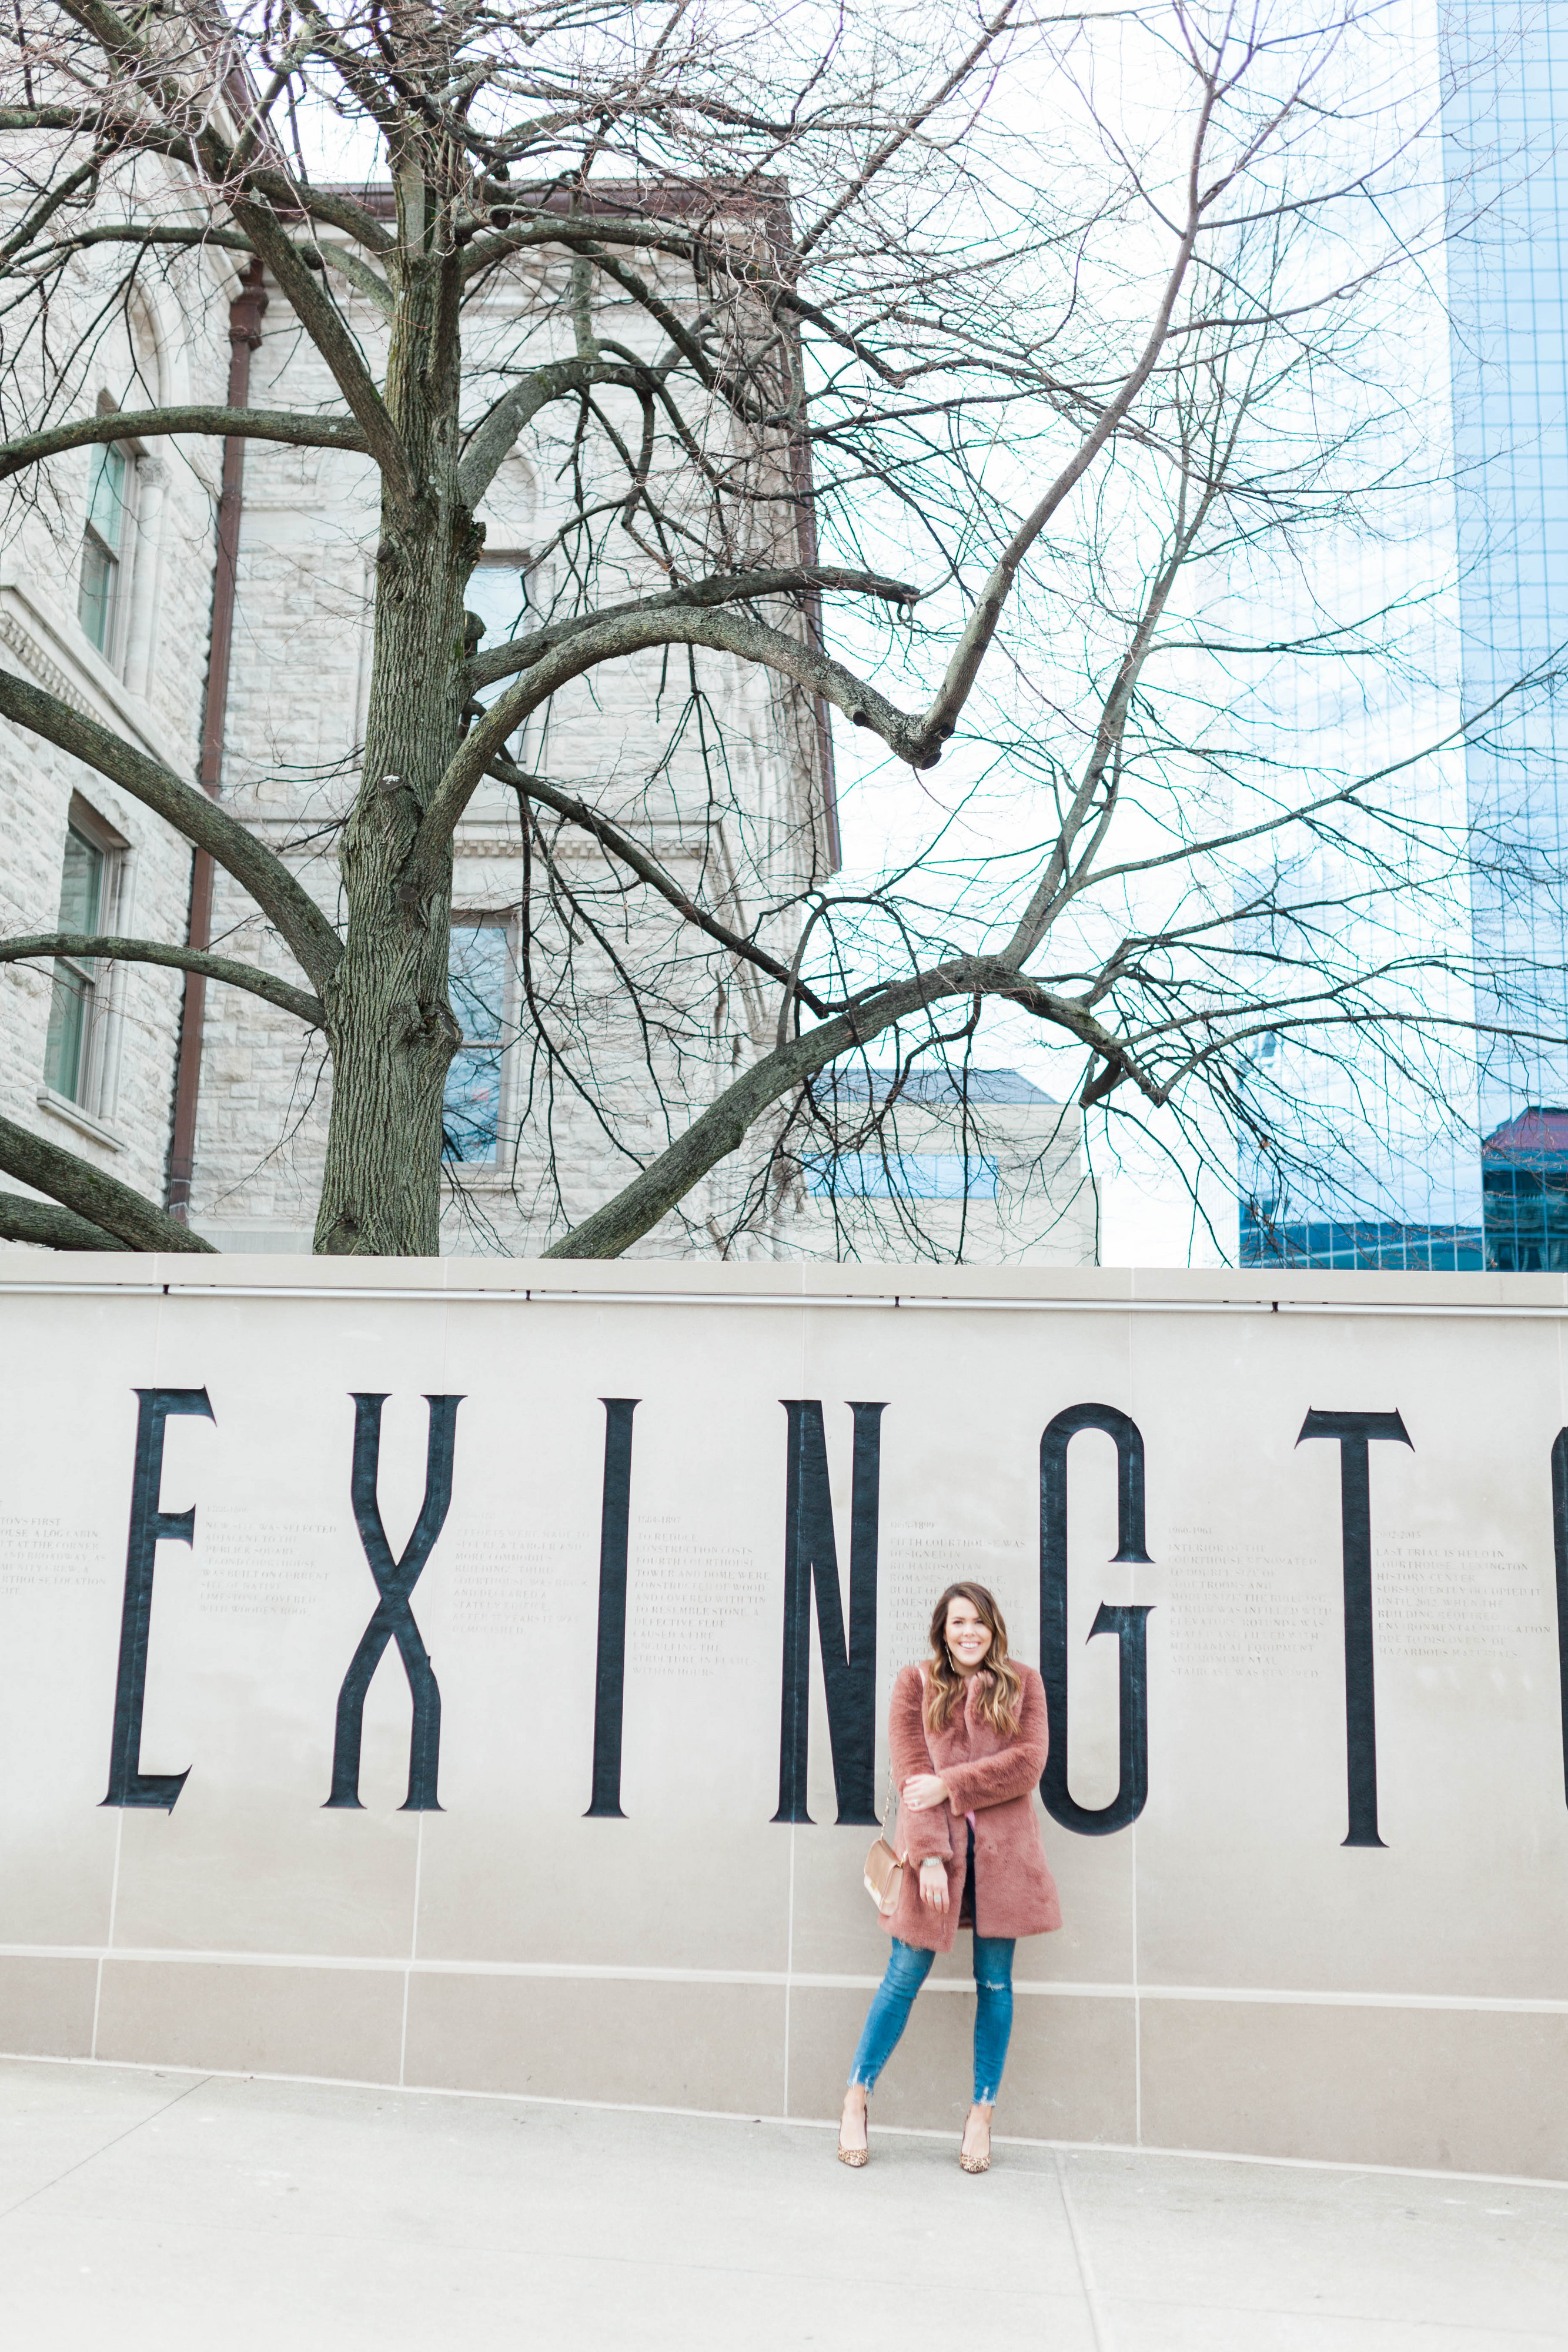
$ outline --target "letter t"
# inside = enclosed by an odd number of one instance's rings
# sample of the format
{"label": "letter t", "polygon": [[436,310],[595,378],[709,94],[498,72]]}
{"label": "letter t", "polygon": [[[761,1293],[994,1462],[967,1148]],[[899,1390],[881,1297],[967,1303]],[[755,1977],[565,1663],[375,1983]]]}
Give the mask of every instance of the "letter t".
{"label": "letter t", "polygon": [[1374,1639],[1368,1444],[1380,1439],[1412,1444],[1399,1413],[1328,1412],[1309,1410],[1296,1443],[1322,1437],[1338,1440],[1341,1451],[1342,1537],[1349,1829],[1344,1846],[1381,1847],[1385,1843],[1378,1834]]}

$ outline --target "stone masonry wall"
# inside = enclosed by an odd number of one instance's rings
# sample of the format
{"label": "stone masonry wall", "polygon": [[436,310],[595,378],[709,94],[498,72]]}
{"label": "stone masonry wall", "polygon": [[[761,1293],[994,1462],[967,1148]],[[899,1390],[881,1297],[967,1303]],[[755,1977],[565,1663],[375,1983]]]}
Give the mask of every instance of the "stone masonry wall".
{"label": "stone masonry wall", "polygon": [[[91,452],[81,448],[51,460],[37,482],[14,485],[0,534],[0,662],[109,726],[187,779],[195,777],[208,647],[220,444],[188,437],[151,446],[135,460],[120,620],[104,657],[77,618],[79,566]],[[178,974],[128,963],[99,972],[99,1084],[83,1108],[47,1097],[43,1083],[52,966],[0,966],[0,1106],[5,1114],[160,1202],[163,1199],[183,982]],[[125,791],[27,732],[0,721],[0,925],[7,936],[57,929],[68,821],[74,807],[104,839],[119,841],[117,904],[103,910],[120,931],[171,941],[185,938],[192,856],[184,840]],[[226,396],[230,267],[225,257],[195,256],[161,274],[129,321],[121,315],[96,331],[80,359],[74,406],[82,415],[108,395],[123,407],[170,400],[220,404]],[[86,268],[68,277],[55,307],[57,341],[92,313],[103,274]]]}

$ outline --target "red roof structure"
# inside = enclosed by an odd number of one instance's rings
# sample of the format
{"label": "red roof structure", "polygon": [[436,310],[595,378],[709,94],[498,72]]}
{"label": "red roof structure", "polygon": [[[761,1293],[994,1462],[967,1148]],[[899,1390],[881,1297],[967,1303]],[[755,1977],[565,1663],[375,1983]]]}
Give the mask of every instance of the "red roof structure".
{"label": "red roof structure", "polygon": [[1568,1108],[1531,1105],[1499,1127],[1482,1141],[1483,1160],[1539,1160],[1559,1158],[1568,1161]]}

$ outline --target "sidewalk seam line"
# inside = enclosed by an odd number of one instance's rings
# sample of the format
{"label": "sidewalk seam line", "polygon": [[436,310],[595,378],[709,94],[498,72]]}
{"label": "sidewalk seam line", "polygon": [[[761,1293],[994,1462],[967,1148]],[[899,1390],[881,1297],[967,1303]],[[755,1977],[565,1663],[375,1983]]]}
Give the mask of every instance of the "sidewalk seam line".
{"label": "sidewalk seam line", "polygon": [[[259,2083],[402,2096],[480,2100],[517,2105],[682,2118],[742,2125],[776,2124],[795,2130],[835,2130],[835,2118],[758,2113],[755,2108],[710,2109],[426,2084],[402,2086],[382,2080],[208,2067],[190,2087],[215,2082]],[[1568,2189],[1568,2177],[1521,2176],[1431,2167],[1396,2166],[1347,2158],[1288,2158],[1250,2151],[1109,2141],[1071,2141],[996,2134],[993,2145],[1084,2155],[1089,2158],[1130,2157],[1171,2161],[1233,2163],[1317,2172],[1477,2184],[1548,2191],[1562,2197]],[[108,2060],[0,2050],[0,2063],[172,2075],[187,2070],[167,2061]],[[877,2126],[878,2133],[951,2143],[951,2130],[903,2126]]]}
{"label": "sidewalk seam line", "polygon": [[[210,2075],[201,2074],[149,2115],[141,2117],[46,2182],[42,2183],[0,2211],[0,2227],[26,2206],[59,2185],[150,2124],[157,2120],[212,2079]],[[111,2062],[93,2061],[89,2063],[103,2065]]]}
{"label": "sidewalk seam line", "polygon": [[1059,2147],[1054,2153],[1054,2170],[1062,2210],[1078,2269],[1080,2283],[1085,2300],[1097,2352],[1113,2352],[1113,2347],[1085,2242],[1082,2235],[1067,2181],[1063,2154]]}

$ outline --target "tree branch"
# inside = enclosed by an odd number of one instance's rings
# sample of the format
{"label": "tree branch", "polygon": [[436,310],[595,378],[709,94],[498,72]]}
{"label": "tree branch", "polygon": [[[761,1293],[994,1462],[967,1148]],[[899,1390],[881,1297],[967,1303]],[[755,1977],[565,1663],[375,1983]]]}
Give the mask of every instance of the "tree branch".
{"label": "tree branch", "polygon": [[211,980],[248,991],[316,1028],[324,1025],[325,1011],[319,999],[251,965],[197,949],[124,937],[59,932],[0,940],[0,965],[45,957],[72,957],[79,960],[147,963],[194,972]]}
{"label": "tree branch", "polygon": [[955,995],[1004,995],[1038,1017],[1061,1027],[1133,1076],[1150,1100],[1160,1101],[1165,1094],[1134,1065],[1125,1046],[1077,1001],[1055,995],[999,956],[960,957],[880,989],[817,1029],[779,1046],[743,1073],[674,1142],[614,1197],[543,1254],[548,1258],[612,1258],[646,1234],[714,1166],[739,1148],[757,1119],[782,1095],[844,1054],[925,1006]]}
{"label": "tree branch", "polygon": [[808,987],[799,982],[797,971],[694,902],[669,873],[622,828],[567,791],[523,770],[506,758],[497,758],[491,764],[488,773],[528,799],[552,810],[599,841],[605,850],[665,899],[681,916],[738,959],[764,971],[787,988],[787,1003],[797,997],[819,1018],[827,1016],[828,1006]]}
{"label": "tree branch", "polygon": [[120,223],[85,227],[41,247],[16,235],[8,242],[4,257],[7,266],[2,274],[16,278],[37,278],[77,253],[99,245],[115,243],[182,248],[212,247],[248,255],[254,252],[249,241],[237,231],[219,229],[208,224],[185,227]]}
{"label": "tree branch", "polygon": [[13,719],[114,781],[199,847],[205,849],[238,881],[274,924],[318,990],[324,990],[342,955],[342,945],[330,923],[283,861],[215,802],[106,727],[6,669],[0,667],[0,715]]}
{"label": "tree branch", "polygon": [[726,392],[722,373],[704,350],[701,343],[673,307],[637,272],[591,244],[580,248],[584,257],[628,294],[659,327],[701,382],[709,391]]}
{"label": "tree branch", "polygon": [[919,603],[922,592],[910,584],[879,575],[823,565],[800,566],[716,575],[629,603],[556,623],[476,656],[467,666],[469,686],[479,688],[528,667],[554,646],[570,641],[590,627],[637,614],[687,609],[709,609],[728,604],[810,592],[859,593],[905,608]]}
{"label": "tree branch", "polygon": [[874,178],[906,143],[918,136],[933,114],[967,80],[975,66],[992,49],[1016,11],[1017,0],[1007,0],[996,15],[983,24],[979,38],[949,72],[882,142],[848,184],[797,242],[794,254],[800,264],[839,217],[847,213]]}
{"label": "tree branch", "polygon": [[0,132],[31,130],[57,130],[78,133],[99,129],[104,119],[99,110],[41,105],[21,108],[0,108]]}
{"label": "tree branch", "polygon": [[273,275],[303,329],[321,356],[363,433],[367,452],[373,457],[396,504],[405,509],[413,505],[417,490],[402,436],[343,320],[270,207],[257,201],[237,196],[230,200],[233,215]]}
{"label": "tree branch", "polygon": [[694,238],[671,228],[632,217],[612,218],[580,213],[533,222],[515,229],[505,228],[475,239],[465,257],[464,270],[466,279],[528,249],[555,244],[575,248],[586,244],[621,243],[649,249],[677,260],[689,261],[694,248]]}
{"label": "tree branch", "polygon": [[318,239],[312,247],[295,246],[308,268],[337,272],[374,302],[384,317],[390,320],[396,310],[393,291],[382,274],[346,247]]}
{"label": "tree branch", "polygon": [[857,726],[869,727],[900,757],[917,764],[920,752],[919,725],[837,662],[783,632],[740,614],[678,608],[630,613],[618,620],[596,620],[567,643],[554,647],[476,724],[435,789],[411,850],[405,878],[416,888],[433,882],[445,846],[478,781],[522,721],[563,686],[604,661],[673,644],[702,646],[772,667],[841,709]]}
{"label": "tree branch", "polygon": [[95,191],[107,157],[97,146],[88,157],[62,178],[45,187],[0,245],[0,265],[8,265],[16,252],[31,247],[49,221],[84,187]]}
{"label": "tree branch", "polygon": [[[144,113],[117,114],[107,103],[95,107],[35,106],[0,109],[0,131],[59,131],[80,137],[111,137],[120,150],[138,150],[165,157],[201,176],[204,159],[188,136],[149,121]],[[395,240],[373,213],[340,188],[316,189],[279,170],[247,163],[243,168],[244,184],[286,215],[296,215],[334,227],[369,252],[383,257],[395,250]],[[212,175],[221,184],[230,154],[208,126],[207,142],[214,151],[210,158]],[[217,242],[232,244],[233,232],[216,232]],[[98,27],[93,28],[108,48],[113,46]],[[255,251],[248,240],[234,249]]]}
{"label": "tree branch", "polygon": [[495,403],[471,433],[458,471],[459,493],[470,506],[477,505],[526,425],[546,405],[598,383],[633,384],[636,379],[633,369],[575,356],[537,368]]}
{"label": "tree branch", "polygon": [[122,1245],[112,1235],[66,1209],[0,1190],[0,1239],[65,1251],[119,1251]]}
{"label": "tree branch", "polygon": [[[20,256],[0,276],[37,280],[78,252],[106,243],[133,244],[142,247],[204,248],[209,247],[257,257],[255,246],[246,235],[205,225],[187,228],[120,224],[88,228],[42,247],[28,247],[26,240],[14,236],[5,257]],[[387,317],[393,311],[393,295],[384,277],[346,247],[318,241],[308,246],[296,244],[294,248],[307,268],[317,272],[335,271],[371,299]]]}
{"label": "tree branch", "polygon": [[336,228],[367,251],[384,257],[395,251],[396,240],[369,207],[349,197],[341,188],[322,190],[262,171],[248,173],[249,180],[274,204],[285,209],[296,209],[307,218]]}
{"label": "tree branch", "polygon": [[[206,225],[188,227],[115,223],[85,228],[39,247],[14,236],[4,257],[9,265],[1,274],[13,278],[37,278],[78,252],[109,243],[132,244],[141,247],[215,248],[256,257],[256,248],[247,235]],[[389,315],[392,306],[392,293],[383,276],[347,248],[319,241],[308,246],[297,244],[294,248],[307,268],[317,272],[335,270],[369,296]]]}
{"label": "tree branch", "polygon": [[140,1251],[213,1252],[213,1244],[116,1179],[5,1118],[0,1116],[0,1171],[49,1196],[126,1248]]}
{"label": "tree branch", "polygon": [[300,413],[245,408],[193,406],[103,413],[0,446],[0,480],[62,451],[87,445],[187,434],[258,438],[286,444],[365,452],[367,446],[361,427],[351,418],[318,417]]}
{"label": "tree branch", "polygon": [[1046,869],[1004,952],[1020,962],[1034,951],[1066,904],[1092,882],[1093,860],[1106,835],[1115,805],[1115,776],[1103,798],[1094,832],[1075,871],[1071,865],[1072,854],[1122,736],[1130,702],[1172,589],[1190,551],[1209,501],[1204,499],[1197,517],[1183,530],[1151,589],[1133,639],[1122,660],[1101,712],[1092,750],[1070,807],[1062,820]]}
{"label": "tree branch", "polygon": [[699,262],[711,274],[723,277],[739,292],[754,295],[763,289],[768,307],[816,329],[867,365],[883,383],[897,388],[907,381],[909,372],[889,366],[872,343],[843,324],[829,310],[809,301],[776,271],[764,278],[756,267],[735,259],[722,242],[712,243],[696,233],[683,234],[634,219],[601,219],[590,214],[579,214],[531,224],[517,230],[503,230],[470,247],[464,267],[468,277],[530,248],[556,244],[571,249],[616,243],[647,249],[688,263]]}
{"label": "tree branch", "polygon": [[1188,213],[1156,315],[1137,361],[1071,457],[1012,537],[991,572],[950,661],[942,685],[919,726],[920,766],[934,765],[942,744],[951,736],[997,629],[1020,562],[1126,415],[1152,373],[1168,334],[1175,308],[1192,260],[1201,223],[1202,204],[1196,181],[1212,106],[1212,95],[1202,110],[1195,134],[1188,181]]}

